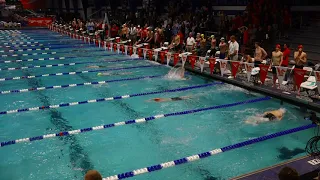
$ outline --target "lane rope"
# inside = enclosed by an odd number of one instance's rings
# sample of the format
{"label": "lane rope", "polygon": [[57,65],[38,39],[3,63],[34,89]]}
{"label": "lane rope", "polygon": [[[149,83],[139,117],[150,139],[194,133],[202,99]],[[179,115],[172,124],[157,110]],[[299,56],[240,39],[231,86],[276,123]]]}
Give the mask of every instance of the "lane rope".
{"label": "lane rope", "polygon": [[108,101],[117,100],[135,97],[150,95],[168,93],[179,92],[202,88],[207,87],[211,87],[211,86],[223,84],[222,82],[217,82],[213,83],[201,85],[191,86],[181,88],[173,89],[169,89],[161,91],[157,91],[141,93],[136,94],[126,95],[111,97],[104,98],[98,99],[88,100],[77,102],[65,103],[56,105],[44,106],[28,108],[12,110],[4,111],[0,112],[0,115],[10,114],[14,113],[18,113],[30,111],[35,111],[40,110],[57,108],[64,107],[80,105],[91,103],[103,102]]}
{"label": "lane rope", "polygon": [[[48,55],[57,54],[57,52],[45,52],[41,53],[37,53],[23,54],[15,54],[5,55],[1,55],[1,57],[10,57],[25,56],[29,56],[44,55]],[[0,61],[0,63],[3,62],[5,61]]]}
{"label": "lane rope", "polygon": [[39,42],[37,41],[30,41],[28,42],[7,42],[2,44],[5,45],[16,45],[21,44],[19,45],[24,44],[39,44]]}
{"label": "lane rope", "polygon": [[[103,55],[86,56],[81,56],[77,57],[75,56],[57,57],[43,58],[33,59],[29,58],[31,59],[21,60],[22,59],[17,60],[14,60],[0,61],[0,63],[8,63],[25,62],[41,61],[45,61],[60,60],[68,59],[79,58],[95,57],[99,56],[100,57],[113,56],[117,54],[105,54]],[[33,53],[33,55],[36,55],[40,53],[38,53]],[[57,54],[56,52],[53,54]]]}
{"label": "lane rope", "polygon": [[[70,53],[70,51],[63,51],[61,52],[48,52],[38,53],[22,54],[10,54],[0,55],[0,57],[9,57],[24,56],[32,56],[44,54],[53,54],[66,53]],[[90,52],[97,52],[101,51],[102,53],[102,51],[105,52],[104,50],[98,49],[94,48],[96,49],[90,50]],[[86,52],[80,52],[83,53],[88,53]],[[2,61],[0,61],[0,62],[4,62]],[[117,54],[112,54],[115,55]],[[90,57],[89,55],[88,57]]]}
{"label": "lane rope", "polygon": [[137,119],[124,121],[120,122],[97,126],[92,127],[73,130],[62,132],[51,134],[49,134],[38,136],[28,138],[16,139],[18,140],[5,141],[0,143],[0,147],[2,147],[19,143],[26,142],[30,142],[34,141],[47,139],[55,137],[64,136],[83,133],[93,131],[105,129],[109,129],[109,128],[121,126],[128,125],[143,123],[154,120],[157,120],[162,118],[174,116],[178,116],[196,113],[206,111],[218,109],[231,107],[241,105],[259,102],[268,100],[272,99],[269,97],[265,97],[263,98],[259,98],[240,102],[221,105],[204,108],[195,109],[177,112],[172,113],[162,114]]}
{"label": "lane rope", "polygon": [[15,52],[31,51],[36,51],[45,50],[49,50],[53,48],[29,48],[27,49],[16,49],[12,50],[14,49],[6,50],[1,50],[0,53]]}
{"label": "lane rope", "polygon": [[0,46],[0,48],[12,48],[27,47],[33,47],[40,46],[44,46],[44,44],[23,44],[21,45],[16,45],[8,46],[10,45],[4,46]]}
{"label": "lane rope", "polygon": [[103,178],[103,180],[116,180],[128,178],[135,176],[141,175],[143,174],[157,171],[172,167],[183,164],[203,159],[212,156],[232,150],[241,148],[242,147],[254,144],[271,139],[290,134],[309,129],[314,128],[318,125],[313,124],[309,124],[309,125],[302,126],[290,129],[275,133],[263,136],[249,140],[245,141],[239,143],[224,147],[211,150],[211,151],[204,152],[186,157],[179,159],[161,163],[143,168],[138,169],[123,173]]}
{"label": "lane rope", "polygon": [[125,70],[130,69],[145,68],[149,68],[158,66],[162,66],[160,65],[144,65],[142,66],[136,66],[120,68],[112,68],[97,70],[78,71],[72,72],[57,73],[47,74],[37,75],[27,76],[15,77],[5,78],[1,78],[0,81],[20,80],[21,79],[30,79],[42,77],[57,76],[73,75],[80,74],[90,73],[99,72],[112,71]]}
{"label": "lane rope", "polygon": [[65,88],[82,86],[107,84],[108,83],[116,82],[129,81],[147,79],[151,79],[155,78],[164,77],[163,75],[158,75],[154,76],[146,76],[130,78],[117,79],[104,81],[100,81],[81,83],[76,84],[58,85],[43,87],[34,87],[26,89],[14,90],[1,91],[0,94],[4,94],[19,93],[34,91],[38,91],[42,90],[53,89]]}
{"label": "lane rope", "polygon": [[4,68],[0,68],[0,71],[4,71],[8,70],[9,71],[25,69],[40,68],[50,68],[55,67],[72,66],[84,64],[107,63],[124,62],[130,61],[134,61],[143,60],[138,58],[136,59],[131,58],[129,59],[114,60],[98,61],[100,62],[95,61],[79,62],[72,63],[60,64],[55,64],[41,65],[37,65],[21,67]]}

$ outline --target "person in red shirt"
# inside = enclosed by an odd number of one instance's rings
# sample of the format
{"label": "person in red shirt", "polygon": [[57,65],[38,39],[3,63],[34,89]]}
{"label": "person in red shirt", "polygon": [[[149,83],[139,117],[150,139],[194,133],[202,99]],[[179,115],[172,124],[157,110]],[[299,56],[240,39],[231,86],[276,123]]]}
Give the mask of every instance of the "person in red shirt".
{"label": "person in red shirt", "polygon": [[111,29],[111,37],[114,38],[118,35],[119,27],[116,26],[116,24],[114,24]]}
{"label": "person in red shirt", "polygon": [[282,66],[287,67],[288,67],[289,63],[289,59],[290,53],[291,53],[288,45],[286,44],[284,44],[283,57],[283,59]]}

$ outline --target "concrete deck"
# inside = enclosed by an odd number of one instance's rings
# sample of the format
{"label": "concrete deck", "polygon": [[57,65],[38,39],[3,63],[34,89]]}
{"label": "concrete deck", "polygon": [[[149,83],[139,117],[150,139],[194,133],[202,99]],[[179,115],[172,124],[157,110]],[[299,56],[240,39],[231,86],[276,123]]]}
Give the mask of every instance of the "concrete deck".
{"label": "concrete deck", "polygon": [[308,156],[306,156],[299,158],[295,159],[279,164],[266,168],[250,173],[240,176],[231,179],[234,180],[277,180],[278,178],[278,174],[283,167],[287,166],[295,169],[298,171],[301,180],[312,180],[317,177],[317,173],[319,172],[320,159],[319,161],[315,160],[316,158]]}

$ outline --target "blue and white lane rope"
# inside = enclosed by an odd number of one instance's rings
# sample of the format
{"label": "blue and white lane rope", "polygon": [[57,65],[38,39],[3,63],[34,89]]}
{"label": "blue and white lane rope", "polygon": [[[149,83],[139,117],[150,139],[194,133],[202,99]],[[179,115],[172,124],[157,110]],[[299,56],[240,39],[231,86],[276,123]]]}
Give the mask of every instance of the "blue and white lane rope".
{"label": "blue and white lane rope", "polygon": [[10,114],[15,113],[19,113],[23,112],[40,110],[49,109],[56,109],[56,108],[72,106],[85,104],[92,103],[103,102],[129,98],[143,96],[158,94],[168,93],[179,92],[202,88],[209,87],[220,84],[224,84],[220,82],[219,83],[215,82],[217,83],[203,84],[205,85],[190,86],[181,88],[173,89],[169,89],[161,91],[148,92],[135,94],[118,96],[112,97],[103,98],[99,99],[87,100],[79,102],[75,102],[59,104],[57,105],[43,106],[28,108],[12,110],[4,111],[0,112],[0,115]]}
{"label": "blue and white lane rope", "polygon": [[114,60],[102,61],[98,61],[100,62],[94,61],[80,62],[70,63],[62,64],[58,64],[40,65],[30,66],[20,67],[4,68],[0,68],[0,71],[4,71],[6,70],[10,71],[17,70],[25,69],[42,68],[48,68],[57,67],[68,66],[72,66],[86,64],[97,64],[102,63],[106,64],[109,63],[124,62],[131,61],[135,61],[142,60],[138,58],[136,59],[131,58],[129,59]]}
{"label": "blue and white lane rope", "polygon": [[[313,124],[309,124],[309,125],[302,126],[271,134],[252,139],[228,146],[211,150],[211,151],[204,152],[186,157],[179,159],[161,163],[143,168],[138,169],[123,173],[103,178],[103,180],[116,180],[128,178],[152,172],[157,171],[179,165],[203,159],[212,156],[232,150],[236,149],[253,144],[254,144],[271,139],[290,134],[305,130],[316,127],[317,126]],[[22,139],[19,141],[28,142],[28,139]],[[43,138],[49,138],[47,137],[36,137],[34,138],[39,138],[35,140],[37,140]],[[72,132],[73,134],[77,134],[77,130],[76,132]],[[86,130],[91,132],[91,129]],[[52,136],[54,135],[50,135],[48,136]]]}
{"label": "blue and white lane rope", "polygon": [[[29,56],[44,55],[50,55],[57,54],[57,52],[45,52],[41,53],[37,53],[23,54],[12,54],[6,55],[8,54],[2,55],[0,57],[10,57],[25,56]],[[5,61],[0,61],[0,63],[3,62]]]}
{"label": "blue and white lane rope", "polygon": [[53,48],[29,48],[27,49],[15,49],[5,50],[1,50],[0,53],[15,52],[31,51],[36,51],[45,50],[49,50]]}
{"label": "blue and white lane rope", "polygon": [[5,45],[18,45],[21,44],[19,45],[26,44],[39,44],[39,42],[37,41],[32,41],[30,42],[7,42],[2,44]]}
{"label": "blue and white lane rope", "polygon": [[130,69],[145,68],[149,68],[159,66],[161,65],[145,65],[143,66],[136,66],[120,68],[112,68],[97,70],[79,71],[71,72],[57,73],[49,74],[35,75],[29,76],[15,77],[5,78],[1,78],[0,81],[20,80],[21,79],[30,79],[42,77],[57,76],[73,75],[80,74],[90,73],[99,72],[111,71],[126,70]]}
{"label": "blue and white lane rope", "polygon": [[[9,57],[24,56],[31,56],[42,55],[46,55],[62,53],[71,53],[69,52],[64,51],[62,52],[48,52],[38,53],[22,54],[8,54],[0,55],[0,57]],[[90,52],[97,52],[101,51],[101,52],[103,51],[104,53],[104,50],[100,49],[96,49],[94,50],[90,50]],[[109,56],[113,55],[117,55],[114,53]],[[93,57],[91,56],[86,56],[89,57]],[[2,62],[4,61],[0,61],[0,63]],[[102,56],[101,54],[100,56]]]}
{"label": "blue and white lane rope", "polygon": [[[99,56],[97,57],[103,57],[117,55],[115,54],[106,54],[102,55],[88,56],[82,56],[76,57],[77,56],[56,57],[44,58],[40,58],[34,59],[36,58],[30,59],[32,58],[24,60],[18,59],[20,60],[14,60],[0,61],[0,63],[8,63],[25,62],[41,61],[45,61],[60,60],[68,59],[79,58],[95,57]],[[40,54],[40,53],[34,53],[31,55],[35,55]],[[54,54],[57,54],[55,51]],[[47,54],[49,54],[48,52]]]}
{"label": "blue and white lane rope", "polygon": [[44,44],[23,44],[21,45],[10,45],[12,46],[8,45],[4,46],[0,46],[0,48],[12,48],[27,47],[33,47],[40,46],[44,46]]}
{"label": "blue and white lane rope", "polygon": [[1,91],[0,94],[4,94],[19,93],[27,92],[44,90],[53,89],[65,88],[74,87],[84,86],[95,85],[99,85],[116,82],[131,81],[136,80],[151,79],[156,78],[163,77],[165,76],[159,75],[155,76],[145,76],[130,78],[117,79],[104,81],[89,82],[83,83],[74,84],[60,85],[51,86],[43,87],[34,87],[26,89],[14,90]]}
{"label": "blue and white lane rope", "polygon": [[5,141],[0,143],[0,147],[2,147],[19,143],[28,142],[52,138],[54,137],[65,136],[76,134],[99,130],[112,128],[113,127],[121,126],[134,124],[143,123],[154,120],[159,120],[157,119],[173,116],[177,116],[191,114],[206,111],[218,109],[231,107],[246,104],[254,103],[264,101],[271,99],[270,97],[264,97],[266,98],[261,98],[250,100],[234,103],[222,105],[208,107],[206,108],[196,109],[178,112],[163,114],[156,115],[137,119],[124,121],[120,122],[97,126],[93,127],[85,128],[74,130],[56,133],[54,134],[49,134],[38,136],[28,138],[16,139],[18,140]]}

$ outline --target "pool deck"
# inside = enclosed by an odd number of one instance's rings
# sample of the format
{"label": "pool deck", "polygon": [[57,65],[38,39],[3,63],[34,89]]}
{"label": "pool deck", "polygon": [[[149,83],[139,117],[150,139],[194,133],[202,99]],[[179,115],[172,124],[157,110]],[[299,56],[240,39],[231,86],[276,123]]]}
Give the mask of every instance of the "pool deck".
{"label": "pool deck", "polygon": [[303,98],[300,98],[303,96],[299,96],[294,92],[287,92],[283,90],[273,88],[269,86],[265,85],[252,85],[254,84],[248,82],[245,78],[236,77],[235,79],[229,79],[229,78],[225,76],[221,76],[220,74],[214,74],[210,75],[208,68],[206,69],[201,73],[200,69],[196,67],[195,69],[192,69],[190,65],[186,64],[185,67],[189,72],[192,72],[196,74],[215,79],[234,85],[248,90],[258,92],[281,100],[298,106],[312,110],[318,112],[320,112],[320,100],[318,101],[309,101]]}
{"label": "pool deck", "polygon": [[314,157],[308,156],[306,156],[298,158],[282,163],[269,167],[256,171],[240,176],[231,179],[234,180],[274,180],[278,179],[278,174],[283,167],[287,166],[295,169],[298,171],[301,180],[311,180],[318,176],[317,175],[319,171],[320,160],[318,161],[311,161],[317,159]]}

